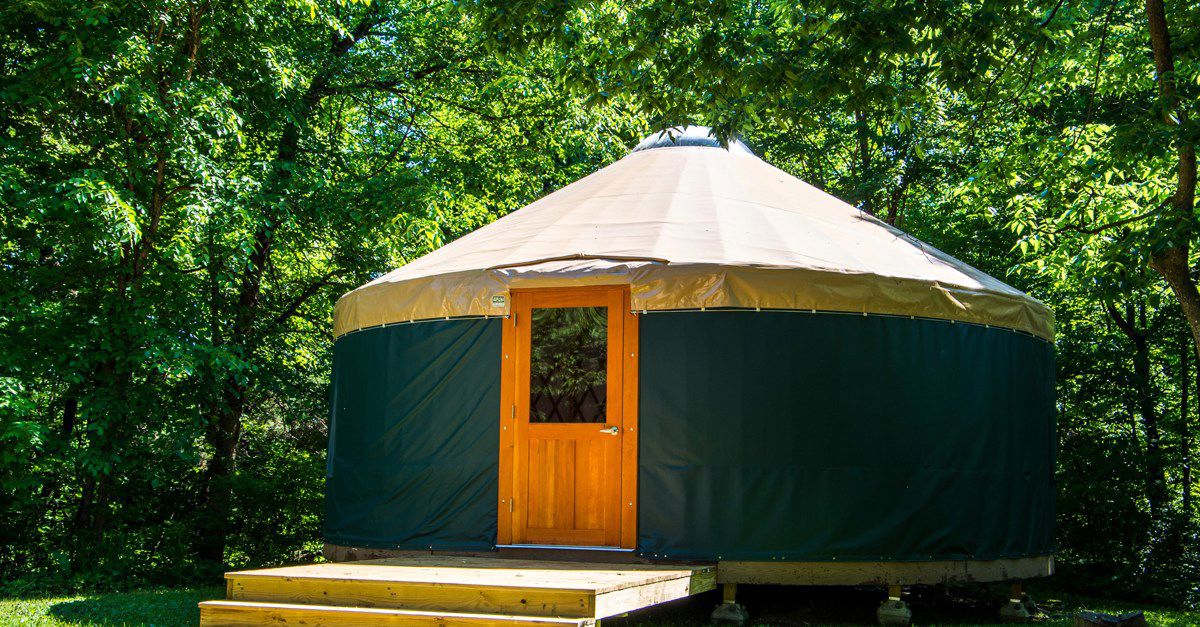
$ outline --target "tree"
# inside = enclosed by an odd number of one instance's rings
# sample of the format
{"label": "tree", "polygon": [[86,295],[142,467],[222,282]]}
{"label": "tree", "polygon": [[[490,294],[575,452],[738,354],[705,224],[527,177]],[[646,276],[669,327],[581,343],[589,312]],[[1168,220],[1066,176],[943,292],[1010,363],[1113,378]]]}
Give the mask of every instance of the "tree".
{"label": "tree", "polygon": [[319,545],[332,306],[339,294],[610,162],[650,131],[677,124],[707,123],[725,140],[739,132],[768,161],[1043,299],[1058,316],[1061,568],[1080,581],[1112,581],[1145,596],[1180,602],[1200,566],[1193,455],[1197,380],[1194,198],[1199,14],[1187,3],[854,2],[495,2],[259,0],[232,5],[201,0],[137,0],[90,4],[18,0],[0,6],[0,459],[1,576],[82,588],[109,584],[190,581],[222,566],[307,560]]}
{"label": "tree", "polygon": [[[547,86],[544,61],[516,65],[482,53],[478,26],[451,6],[401,2],[361,4],[260,2],[238,5],[182,0],[149,0],[119,4],[15,3],[0,9],[5,61],[0,67],[0,238],[6,271],[0,279],[4,398],[0,436],[14,443],[0,465],[7,517],[0,527],[22,550],[0,558],[4,572],[103,572],[112,565],[141,573],[185,577],[197,567],[286,552],[243,527],[254,520],[238,507],[266,512],[248,493],[277,499],[305,524],[278,541],[312,545],[317,533],[332,303],[339,294],[610,160],[638,131],[625,113],[587,110]],[[238,475],[243,456],[253,473],[283,472],[285,476]]]}
{"label": "tree", "polygon": [[[1135,548],[1157,546],[1180,509],[1165,483],[1178,467],[1180,439],[1163,427],[1173,419],[1188,424],[1182,407],[1165,402],[1178,378],[1164,379],[1160,367],[1179,358],[1162,349],[1182,319],[1192,331],[1191,349],[1200,356],[1192,256],[1196,129],[1190,111],[1196,100],[1196,8],[1186,4],[972,2],[906,3],[596,2],[556,3],[528,0],[512,5],[479,0],[473,4],[502,51],[519,56],[546,44],[570,50],[561,63],[564,85],[599,102],[626,98],[657,126],[705,122],[725,139],[739,132],[786,169],[1008,280],[1077,318],[1064,325],[1059,346],[1074,357],[1095,353],[1078,344],[1102,326],[1114,352],[1101,354],[1103,365],[1063,371],[1065,391],[1081,376],[1093,391],[1096,377],[1115,377],[1097,400],[1071,399],[1069,420],[1097,421],[1079,432],[1108,434],[1119,428],[1131,439],[1065,440],[1068,464],[1125,446],[1142,493],[1121,492]],[[1177,557],[1139,555],[1133,562],[1145,566]],[[1080,474],[1070,474],[1070,490],[1091,490]],[[1082,463],[1067,468],[1070,473],[1094,473]],[[1183,317],[1173,316],[1166,305],[1173,300]],[[1122,407],[1120,417],[1111,415],[1104,404]],[[1105,508],[1081,497],[1099,515]]]}

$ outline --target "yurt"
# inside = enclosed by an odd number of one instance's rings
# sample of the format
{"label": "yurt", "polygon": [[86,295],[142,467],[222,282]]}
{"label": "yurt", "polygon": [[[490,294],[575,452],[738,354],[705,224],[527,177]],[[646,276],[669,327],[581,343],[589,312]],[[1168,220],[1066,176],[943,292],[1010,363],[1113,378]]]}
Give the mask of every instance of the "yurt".
{"label": "yurt", "polygon": [[616,162],[344,295],[336,305],[325,536],[330,556],[412,551],[482,554],[564,549],[623,555],[630,560],[715,561],[721,583],[890,584],[1020,579],[1053,572],[1054,428],[1053,316],[1045,305],[1017,290],[761,160],[739,141],[724,147],[702,127],[653,134]]}

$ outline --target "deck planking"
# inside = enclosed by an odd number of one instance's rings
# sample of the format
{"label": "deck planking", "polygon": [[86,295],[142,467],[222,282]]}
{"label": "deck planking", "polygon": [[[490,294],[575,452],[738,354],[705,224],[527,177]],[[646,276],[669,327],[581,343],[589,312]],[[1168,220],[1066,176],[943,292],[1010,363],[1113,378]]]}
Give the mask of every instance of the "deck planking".
{"label": "deck planking", "polygon": [[226,574],[227,600],[202,604],[204,625],[252,624],[256,620],[285,624],[328,625],[357,624],[419,625],[424,624],[551,624],[524,619],[561,619],[566,624],[589,624],[598,620],[711,590],[717,585],[715,565],[619,564],[453,556],[412,556],[343,563],[324,563],[230,572]]}
{"label": "deck planking", "polygon": [[711,565],[689,566],[647,564],[607,564],[487,558],[430,556],[375,559],[345,563],[326,563],[230,572],[224,576],[232,580],[257,577],[362,581],[379,581],[480,587],[529,588],[584,591],[601,594],[632,587],[684,578],[715,570]]}

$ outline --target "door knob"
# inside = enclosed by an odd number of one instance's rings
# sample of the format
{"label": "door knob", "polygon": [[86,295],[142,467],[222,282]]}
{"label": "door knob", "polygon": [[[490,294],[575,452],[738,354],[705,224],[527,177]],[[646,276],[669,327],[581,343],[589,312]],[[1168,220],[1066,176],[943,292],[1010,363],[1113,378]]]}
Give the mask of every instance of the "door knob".
{"label": "door knob", "polygon": [[615,426],[599,430],[602,433],[606,433],[610,435],[618,435],[620,431],[619,427]]}

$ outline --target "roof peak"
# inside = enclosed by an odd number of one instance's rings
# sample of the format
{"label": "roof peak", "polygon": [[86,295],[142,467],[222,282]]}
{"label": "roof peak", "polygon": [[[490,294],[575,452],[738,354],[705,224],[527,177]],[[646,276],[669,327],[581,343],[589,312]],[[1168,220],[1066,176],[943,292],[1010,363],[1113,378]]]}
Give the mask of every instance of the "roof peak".
{"label": "roof peak", "polygon": [[749,147],[736,135],[729,143],[728,148],[721,146],[720,140],[714,135],[712,129],[706,126],[688,125],[670,127],[647,136],[636,145],[630,152],[633,153],[662,148],[683,147],[703,147],[724,148],[730,152],[737,153],[753,154]]}

